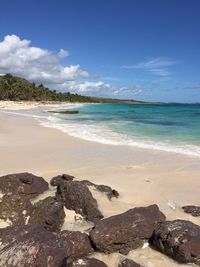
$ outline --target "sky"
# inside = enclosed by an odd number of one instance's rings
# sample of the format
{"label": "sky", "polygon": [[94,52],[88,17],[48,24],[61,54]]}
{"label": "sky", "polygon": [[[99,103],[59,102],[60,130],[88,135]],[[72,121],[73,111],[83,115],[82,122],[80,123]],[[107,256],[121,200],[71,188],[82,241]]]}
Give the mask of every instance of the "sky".
{"label": "sky", "polygon": [[149,101],[178,102],[200,102],[200,0],[194,0],[53,0],[0,0],[0,74],[11,73],[25,78],[33,82],[40,83],[57,90],[88,95],[126,99],[135,99]]}

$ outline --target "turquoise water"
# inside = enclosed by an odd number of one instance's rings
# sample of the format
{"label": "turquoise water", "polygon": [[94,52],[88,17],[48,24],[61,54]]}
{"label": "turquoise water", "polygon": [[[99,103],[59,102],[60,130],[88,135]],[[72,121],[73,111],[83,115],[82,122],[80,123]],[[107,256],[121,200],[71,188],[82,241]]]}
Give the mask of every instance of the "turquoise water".
{"label": "turquoise water", "polygon": [[141,105],[119,104],[88,104],[84,105],[76,105],[73,107],[65,107],[68,109],[76,109],[80,111],[80,114],[70,115],[59,114],[49,117],[49,123],[44,126],[53,126],[69,134],[88,140],[99,142],[106,144],[121,145],[129,145],[144,148],[149,148],[159,150],[163,150],[196,156],[200,156],[200,104],[183,104]]}

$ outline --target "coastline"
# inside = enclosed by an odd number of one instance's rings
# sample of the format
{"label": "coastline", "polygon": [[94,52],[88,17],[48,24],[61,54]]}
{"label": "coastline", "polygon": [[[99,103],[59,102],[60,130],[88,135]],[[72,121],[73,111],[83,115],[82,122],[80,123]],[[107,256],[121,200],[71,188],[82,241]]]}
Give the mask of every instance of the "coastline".
{"label": "coastline", "polygon": [[[60,173],[67,173],[73,175],[78,179],[87,179],[96,183],[109,185],[119,191],[120,197],[111,203],[99,193],[93,192],[98,201],[99,206],[105,217],[126,211],[128,209],[138,206],[145,206],[156,203],[169,219],[186,219],[200,225],[200,219],[191,216],[185,213],[181,210],[181,206],[191,204],[199,205],[199,193],[200,183],[199,178],[200,168],[198,159],[176,154],[158,151],[122,146],[105,145],[94,142],[86,141],[68,135],[56,129],[43,127],[35,119],[28,117],[21,117],[0,113],[0,150],[1,148],[0,158],[1,166],[0,171],[0,175],[11,173],[28,171],[44,177],[48,180],[53,176]],[[141,261],[140,263],[146,264],[147,259],[141,255],[147,254],[156,267],[160,265],[162,260],[162,266],[180,266],[159,253],[148,248],[144,249],[140,249],[130,253],[130,257]],[[110,266],[114,266],[113,261],[117,259],[118,255],[106,256],[105,262],[112,261]],[[191,178],[193,182],[190,183]]]}

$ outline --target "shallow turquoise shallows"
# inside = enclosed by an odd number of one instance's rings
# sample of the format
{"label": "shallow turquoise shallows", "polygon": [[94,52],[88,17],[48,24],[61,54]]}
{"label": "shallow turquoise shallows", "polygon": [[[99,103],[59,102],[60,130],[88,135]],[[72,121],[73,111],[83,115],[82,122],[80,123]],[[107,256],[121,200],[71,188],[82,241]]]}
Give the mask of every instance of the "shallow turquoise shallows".
{"label": "shallow turquoise shallows", "polygon": [[[73,108],[77,109],[81,112],[75,115],[57,114],[49,117],[49,124],[63,131],[75,136],[88,140],[100,142],[105,144],[120,145],[126,145],[144,148],[148,148],[196,156],[200,156],[200,104],[159,104],[142,105],[120,104],[88,104],[84,105],[75,105]],[[67,109],[71,109],[72,107],[66,107]]]}

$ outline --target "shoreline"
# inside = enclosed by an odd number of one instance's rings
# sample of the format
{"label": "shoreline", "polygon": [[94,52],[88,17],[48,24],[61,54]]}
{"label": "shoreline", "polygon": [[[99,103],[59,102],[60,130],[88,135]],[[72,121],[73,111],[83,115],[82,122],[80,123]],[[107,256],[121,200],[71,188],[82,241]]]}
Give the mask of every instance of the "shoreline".
{"label": "shoreline", "polygon": [[[28,117],[22,117],[0,113],[0,160],[1,164],[0,175],[27,171],[42,176],[48,181],[55,175],[65,173],[73,175],[79,180],[86,179],[99,184],[106,184],[119,191],[120,197],[110,202],[99,193],[95,191],[91,191],[97,200],[99,207],[105,217],[121,213],[133,207],[146,206],[156,203],[169,220],[178,219],[182,219],[189,220],[200,225],[200,219],[192,216],[183,212],[181,208],[184,205],[199,205],[199,193],[200,183],[199,178],[200,168],[198,159],[171,153],[141,149],[125,146],[121,146],[105,145],[94,142],[82,140],[68,135],[56,129],[41,126],[35,119]],[[146,266],[153,266],[174,267],[181,266],[165,256],[147,247],[144,249],[138,249],[129,253],[129,257]],[[118,254],[105,255],[97,254],[96,257],[103,260],[109,264],[108,266],[113,267],[119,256]],[[147,265],[151,261],[154,265]]]}
{"label": "shoreline", "polygon": [[[184,155],[193,158],[200,158],[200,147],[194,144],[190,143],[185,143],[181,141],[173,141],[161,140],[153,138],[148,139],[144,138],[137,137],[137,135],[133,137],[131,135],[114,131],[108,126],[94,123],[94,124],[89,123],[84,125],[75,120],[71,123],[66,120],[63,124],[63,119],[52,115],[52,110],[57,110],[58,108],[71,109],[73,110],[88,104],[86,103],[75,103],[59,102],[61,103],[46,102],[45,104],[41,102],[28,102],[0,101],[0,109],[1,113],[13,115],[17,115],[25,117],[32,117],[38,120],[39,124],[45,127],[57,129],[57,130],[61,131],[69,136],[77,138],[85,141],[94,142],[105,145],[122,146],[129,146],[134,148],[132,149],[138,149],[154,151],[159,152],[164,152],[171,153],[179,155]],[[49,116],[45,115],[44,113],[48,114]]]}

